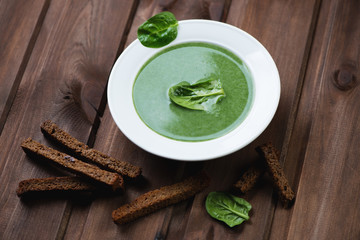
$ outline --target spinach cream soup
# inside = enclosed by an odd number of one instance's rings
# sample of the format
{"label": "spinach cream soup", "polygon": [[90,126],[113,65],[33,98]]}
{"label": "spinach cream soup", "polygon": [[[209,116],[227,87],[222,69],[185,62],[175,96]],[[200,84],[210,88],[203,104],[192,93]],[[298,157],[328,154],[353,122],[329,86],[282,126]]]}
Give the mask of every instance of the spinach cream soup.
{"label": "spinach cream soup", "polygon": [[[184,141],[204,141],[220,137],[228,133],[237,127],[245,118],[252,104],[252,82],[251,75],[246,65],[233,53],[217,45],[200,42],[193,42],[175,45],[162,50],[146,62],[137,75],[133,88],[133,100],[137,113],[145,124],[154,131],[166,137],[177,140]],[[169,89],[176,84],[185,81],[191,84],[196,83],[199,79],[209,78],[220,79],[225,95],[223,98],[212,107],[210,111],[202,111],[185,108],[178,105],[171,101],[168,95]]]}

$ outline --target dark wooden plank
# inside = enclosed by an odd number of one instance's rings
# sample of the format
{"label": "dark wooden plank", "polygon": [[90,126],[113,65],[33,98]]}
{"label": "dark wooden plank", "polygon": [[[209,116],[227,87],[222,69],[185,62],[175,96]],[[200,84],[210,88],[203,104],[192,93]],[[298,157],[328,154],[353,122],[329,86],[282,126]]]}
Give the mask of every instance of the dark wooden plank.
{"label": "dark wooden plank", "polygon": [[62,221],[62,216],[70,214],[65,211],[67,203],[64,199],[35,199],[31,201],[23,202],[16,196],[15,191],[19,181],[27,178],[59,175],[63,173],[44,167],[33,162],[27,158],[20,148],[21,141],[27,137],[31,137],[47,145],[52,145],[42,137],[39,126],[41,122],[47,119],[51,119],[83,142],[87,142],[91,128],[97,113],[106,86],[107,78],[113,63],[133,5],[133,1],[59,1],[52,1],[17,92],[16,96],[0,138],[0,180],[2,184],[0,202],[1,209],[0,232],[0,239],[53,239],[57,236],[61,238],[63,229],[58,233],[58,228],[66,225],[67,220]]}
{"label": "dark wooden plank", "polygon": [[[135,199],[138,195],[162,186],[170,184],[181,179],[184,171],[188,174],[192,172],[184,170],[185,165],[183,162],[171,161],[152,155],[142,150],[129,141],[117,128],[107,107],[105,111],[97,136],[95,144],[96,148],[108,153],[117,158],[128,161],[143,167],[143,172],[144,180],[138,183],[128,183],[126,193],[122,196],[109,199],[98,199],[92,203],[90,209],[82,208],[74,208],[69,223],[65,239],[81,238],[86,239],[152,239],[156,238],[161,239],[165,238],[169,228],[174,226],[169,226],[170,222],[174,220],[173,212],[178,213],[175,218],[181,218],[186,211],[187,202],[180,203],[174,207],[170,207],[166,208],[136,221],[123,226],[119,226],[113,223],[111,216],[111,212],[123,204]],[[227,1],[218,0],[210,1],[199,1],[183,0],[181,1],[141,1],[136,12],[126,45],[130,44],[137,36],[136,33],[138,26],[150,17],[159,12],[166,10],[173,12],[178,19],[205,18],[210,18],[216,20],[220,20],[226,12],[227,6]],[[79,230],[79,225],[83,224],[84,221],[84,227]],[[176,236],[168,236],[169,240]],[[195,163],[194,168],[198,169]]]}
{"label": "dark wooden plank", "polygon": [[277,209],[274,216],[271,239],[360,239],[360,228],[358,222],[360,221],[359,200],[360,166],[358,158],[359,154],[360,130],[359,120],[360,113],[359,98],[360,93],[359,82],[360,72],[359,68],[360,56],[360,48],[359,44],[360,34],[359,26],[360,22],[359,1],[342,1],[334,0],[322,5],[313,46],[300,103],[298,115],[286,160],[289,172],[293,173],[293,181],[298,187],[298,197],[292,212],[287,212]]}
{"label": "dark wooden plank", "polygon": [[286,139],[287,126],[292,126],[293,115],[297,105],[298,95],[302,85],[303,67],[307,60],[309,48],[309,42],[312,38],[312,29],[313,13],[316,7],[316,1],[310,0],[306,1],[232,1],[227,22],[241,28],[254,36],[265,46],[273,57],[279,70],[281,81],[281,96],[278,110],[272,122],[264,133],[249,146],[231,155],[214,161],[206,162],[205,168],[210,174],[212,181],[210,189],[196,196],[186,224],[184,239],[232,239],[236,238],[251,239],[264,239],[268,237],[272,221],[274,208],[277,204],[273,195],[271,183],[265,179],[258,187],[243,197],[249,201],[253,207],[250,221],[238,227],[231,229],[212,219],[208,216],[204,208],[204,199],[209,191],[228,191],[231,186],[238,178],[242,168],[259,157],[254,150],[255,146],[271,141],[280,151]]}
{"label": "dark wooden plank", "polygon": [[5,122],[23,73],[36,40],[48,7],[48,1],[44,0],[29,1],[25,0],[18,1],[0,1],[0,84],[0,134]]}

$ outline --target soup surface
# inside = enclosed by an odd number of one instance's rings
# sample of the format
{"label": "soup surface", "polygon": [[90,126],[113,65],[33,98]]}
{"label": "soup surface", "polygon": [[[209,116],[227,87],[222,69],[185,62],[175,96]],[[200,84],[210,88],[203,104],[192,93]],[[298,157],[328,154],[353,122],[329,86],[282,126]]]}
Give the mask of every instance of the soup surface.
{"label": "soup surface", "polygon": [[[200,42],[193,42],[175,45],[162,50],[146,62],[137,75],[133,88],[133,100],[135,108],[139,116],[146,125],[157,133],[169,138],[182,141],[204,141],[220,137],[228,133],[237,127],[245,118],[251,106],[253,97],[253,91],[251,75],[246,65],[234,54],[228,50],[217,45]],[[191,84],[208,77],[212,77],[221,81],[226,96],[212,107],[210,111],[195,110],[184,108],[172,102],[167,94],[170,87],[183,81],[187,81]]]}

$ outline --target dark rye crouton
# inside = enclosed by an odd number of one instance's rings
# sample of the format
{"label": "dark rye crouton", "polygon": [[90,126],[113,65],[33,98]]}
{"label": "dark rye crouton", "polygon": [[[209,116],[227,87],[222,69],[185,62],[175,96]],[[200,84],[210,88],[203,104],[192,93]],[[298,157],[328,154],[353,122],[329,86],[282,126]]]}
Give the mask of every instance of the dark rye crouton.
{"label": "dark rye crouton", "polygon": [[256,148],[256,151],[262,156],[265,161],[267,168],[268,172],[272,178],[275,187],[277,188],[280,199],[284,206],[285,207],[290,207],[295,200],[295,194],[291,188],[279,161],[279,151],[270,143],[268,143],[263,145]]}
{"label": "dark rye crouton", "polygon": [[258,180],[264,174],[265,170],[265,166],[264,166],[259,163],[257,164],[251,165],[251,166],[247,168],[247,170],[243,173],[238,181],[233,185],[235,189],[239,191],[243,194],[244,194],[253,188]]}
{"label": "dark rye crouton", "polygon": [[208,186],[210,181],[208,176],[202,171],[200,174],[190,177],[181,182],[172,185],[166,186],[160,188],[146,193],[140,196],[130,203],[122,206],[116,210],[113,211],[112,216],[114,221],[119,224],[123,224],[134,220],[140,217],[151,213],[157,210],[165,207],[179,202],[189,198],[202,190]]}
{"label": "dark rye crouton", "polygon": [[73,157],[66,154],[45,146],[29,138],[22,142],[21,146],[27,155],[28,154],[34,161],[40,160],[49,162],[59,167],[72,172],[83,176],[89,179],[94,181],[105,185],[110,187],[114,190],[124,190],[124,185],[123,178],[119,174],[100,169],[99,167],[83,162]]}
{"label": "dark rye crouton", "polygon": [[37,178],[24,180],[20,182],[16,191],[17,195],[21,197],[31,194],[43,193],[47,192],[51,193],[54,192],[69,193],[90,192],[96,190],[95,186],[89,183],[85,182],[82,178],[73,176],[66,176],[62,177]]}
{"label": "dark rye crouton", "polygon": [[141,174],[141,168],[133,165],[127,162],[121,161],[105,154],[97,150],[91,148],[84,143],[81,142],[60,128],[54,123],[49,120],[41,124],[41,130],[44,135],[58,144],[64,148],[72,155],[73,155],[79,159],[99,165],[99,166],[111,171],[114,171],[124,176],[131,178],[135,178]]}

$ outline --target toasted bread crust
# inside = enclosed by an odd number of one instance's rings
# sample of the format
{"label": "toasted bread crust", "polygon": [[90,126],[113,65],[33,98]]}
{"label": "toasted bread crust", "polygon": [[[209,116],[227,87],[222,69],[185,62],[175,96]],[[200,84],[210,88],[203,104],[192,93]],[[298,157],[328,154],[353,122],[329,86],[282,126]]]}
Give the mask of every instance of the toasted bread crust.
{"label": "toasted bread crust", "polygon": [[114,171],[124,176],[131,178],[135,178],[141,175],[141,168],[133,165],[127,162],[121,161],[107,155],[97,150],[93,149],[89,147],[85,144],[75,138],[57,126],[56,124],[49,120],[48,120],[41,124],[41,130],[45,136],[49,138],[64,148],[79,159],[84,160],[88,162],[94,163],[111,171]]}
{"label": "toasted bread crust", "polygon": [[82,180],[82,178],[73,176],[63,176],[65,177],[60,177],[38,178],[34,178],[21,181],[18,186],[16,192],[19,197],[32,193],[53,192],[88,192],[93,191],[97,188],[95,186]]}
{"label": "toasted bread crust", "polygon": [[34,160],[42,160],[50,162],[64,169],[81,175],[95,181],[106,185],[110,187],[114,190],[124,189],[124,183],[122,178],[119,174],[100,169],[99,167],[83,162],[73,157],[61,152],[43,145],[29,138],[22,142],[21,146],[25,152]]}
{"label": "toasted bread crust", "polygon": [[190,177],[181,182],[172,185],[166,186],[160,188],[146,193],[140,196],[130,203],[122,206],[116,210],[113,211],[112,216],[114,221],[119,224],[123,224],[134,220],[140,217],[151,213],[157,210],[165,207],[169,205],[177,203],[181,201],[189,198],[205,188],[209,185],[209,179],[207,175],[202,171],[200,174]]}
{"label": "toasted bread crust", "polygon": [[285,207],[291,206],[295,200],[295,194],[291,188],[279,161],[279,151],[270,143],[268,143],[263,145],[256,148],[256,150],[264,159],[266,163],[268,171],[272,178],[275,186],[277,188],[281,201]]}
{"label": "toasted bread crust", "polygon": [[261,165],[257,164],[259,165],[253,165],[248,168],[241,176],[239,180],[233,185],[235,189],[239,190],[240,192],[244,194],[253,188],[257,182],[259,178],[263,175],[265,171],[265,167]]}

